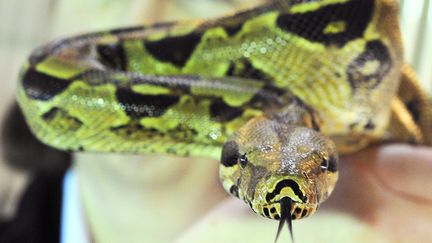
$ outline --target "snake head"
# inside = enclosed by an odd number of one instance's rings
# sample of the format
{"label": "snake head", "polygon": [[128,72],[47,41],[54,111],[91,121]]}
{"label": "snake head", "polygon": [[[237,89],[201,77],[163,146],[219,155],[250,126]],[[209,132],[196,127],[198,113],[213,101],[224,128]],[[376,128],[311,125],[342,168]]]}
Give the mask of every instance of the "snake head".
{"label": "snake head", "polygon": [[[338,176],[337,169],[338,157],[334,143],[328,138],[312,128],[294,125],[288,125],[266,117],[259,117],[251,120],[239,129],[223,146],[220,170],[220,177],[225,190],[247,203],[256,213],[268,218],[280,220],[283,216],[292,219],[299,219],[313,214],[320,203],[328,197],[334,188]],[[289,203],[283,204],[284,198],[289,198]]]}

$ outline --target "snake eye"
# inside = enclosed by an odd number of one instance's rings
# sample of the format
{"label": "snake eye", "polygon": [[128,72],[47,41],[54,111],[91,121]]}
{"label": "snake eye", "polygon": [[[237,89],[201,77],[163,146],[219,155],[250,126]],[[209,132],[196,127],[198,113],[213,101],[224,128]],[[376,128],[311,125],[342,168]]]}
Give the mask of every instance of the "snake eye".
{"label": "snake eye", "polygon": [[330,156],[328,163],[328,171],[333,172],[337,172],[338,166],[338,160],[336,156]]}
{"label": "snake eye", "polygon": [[329,167],[329,160],[328,162],[327,158],[323,158],[323,160],[321,164],[320,165],[321,172],[322,170],[323,172],[326,171]]}
{"label": "snake eye", "polygon": [[337,166],[338,162],[337,157],[333,156],[328,157],[330,158],[323,158],[323,160],[321,164],[320,163],[320,168],[322,172],[328,171],[333,172],[337,172]]}
{"label": "snake eye", "polygon": [[239,159],[240,165],[243,169],[244,168],[245,168],[248,162],[248,160],[246,156],[246,154],[244,154],[240,156],[240,161]]}

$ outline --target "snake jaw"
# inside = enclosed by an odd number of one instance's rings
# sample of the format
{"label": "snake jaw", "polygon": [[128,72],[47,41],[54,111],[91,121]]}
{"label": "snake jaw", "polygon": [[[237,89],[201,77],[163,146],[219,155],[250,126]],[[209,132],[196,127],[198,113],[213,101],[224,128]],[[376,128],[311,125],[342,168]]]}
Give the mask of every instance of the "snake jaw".
{"label": "snake jaw", "polygon": [[268,179],[263,181],[255,187],[259,189],[254,191],[255,194],[245,194],[243,199],[251,208],[254,212],[264,217],[271,219],[280,220],[282,211],[281,204],[281,200],[284,198],[290,198],[291,202],[290,215],[292,220],[302,219],[315,213],[320,202],[318,198],[317,190],[314,184],[304,180],[304,179],[297,176],[290,176],[284,175],[277,177],[273,176]]}
{"label": "snake jaw", "polygon": [[[256,213],[264,217],[271,219],[280,220],[281,216],[281,211],[282,209],[280,204],[280,200],[274,202],[269,204],[265,204],[261,206],[252,206],[258,204],[255,202],[246,202],[252,209]],[[291,214],[291,219],[296,220],[304,218],[314,214],[318,208],[319,204],[315,203],[309,203],[297,202],[292,199],[292,201],[290,210]]]}

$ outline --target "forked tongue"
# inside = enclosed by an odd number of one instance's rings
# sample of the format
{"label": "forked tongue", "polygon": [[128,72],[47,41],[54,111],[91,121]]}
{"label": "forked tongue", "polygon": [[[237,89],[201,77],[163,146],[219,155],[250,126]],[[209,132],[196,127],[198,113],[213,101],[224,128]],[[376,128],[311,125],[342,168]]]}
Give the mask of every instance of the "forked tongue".
{"label": "forked tongue", "polygon": [[292,221],[290,212],[292,204],[292,202],[291,198],[287,197],[285,197],[280,200],[280,207],[281,211],[280,220],[276,237],[274,243],[276,243],[280,234],[281,231],[285,223],[286,222],[287,222],[289,231],[290,233],[292,242],[294,243],[294,240],[292,230]]}

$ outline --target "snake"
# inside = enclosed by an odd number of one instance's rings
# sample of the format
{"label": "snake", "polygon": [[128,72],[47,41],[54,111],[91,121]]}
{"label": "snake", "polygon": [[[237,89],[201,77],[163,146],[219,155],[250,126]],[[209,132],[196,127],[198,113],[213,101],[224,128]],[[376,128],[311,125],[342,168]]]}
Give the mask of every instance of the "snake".
{"label": "snake", "polygon": [[17,99],[29,126],[36,137],[45,144],[66,151],[133,153],[142,154],[152,153],[211,158],[220,161],[220,182],[227,192],[243,201],[257,214],[280,221],[277,237],[286,222],[292,235],[292,221],[312,215],[330,195],[337,183],[339,156],[353,153],[374,144],[397,142],[432,146],[432,106],[428,95],[421,87],[412,68],[404,62],[397,4],[396,0],[273,0],[257,6],[215,19],[167,22],[96,32],[55,40],[34,50],[21,69],[18,86]]}

